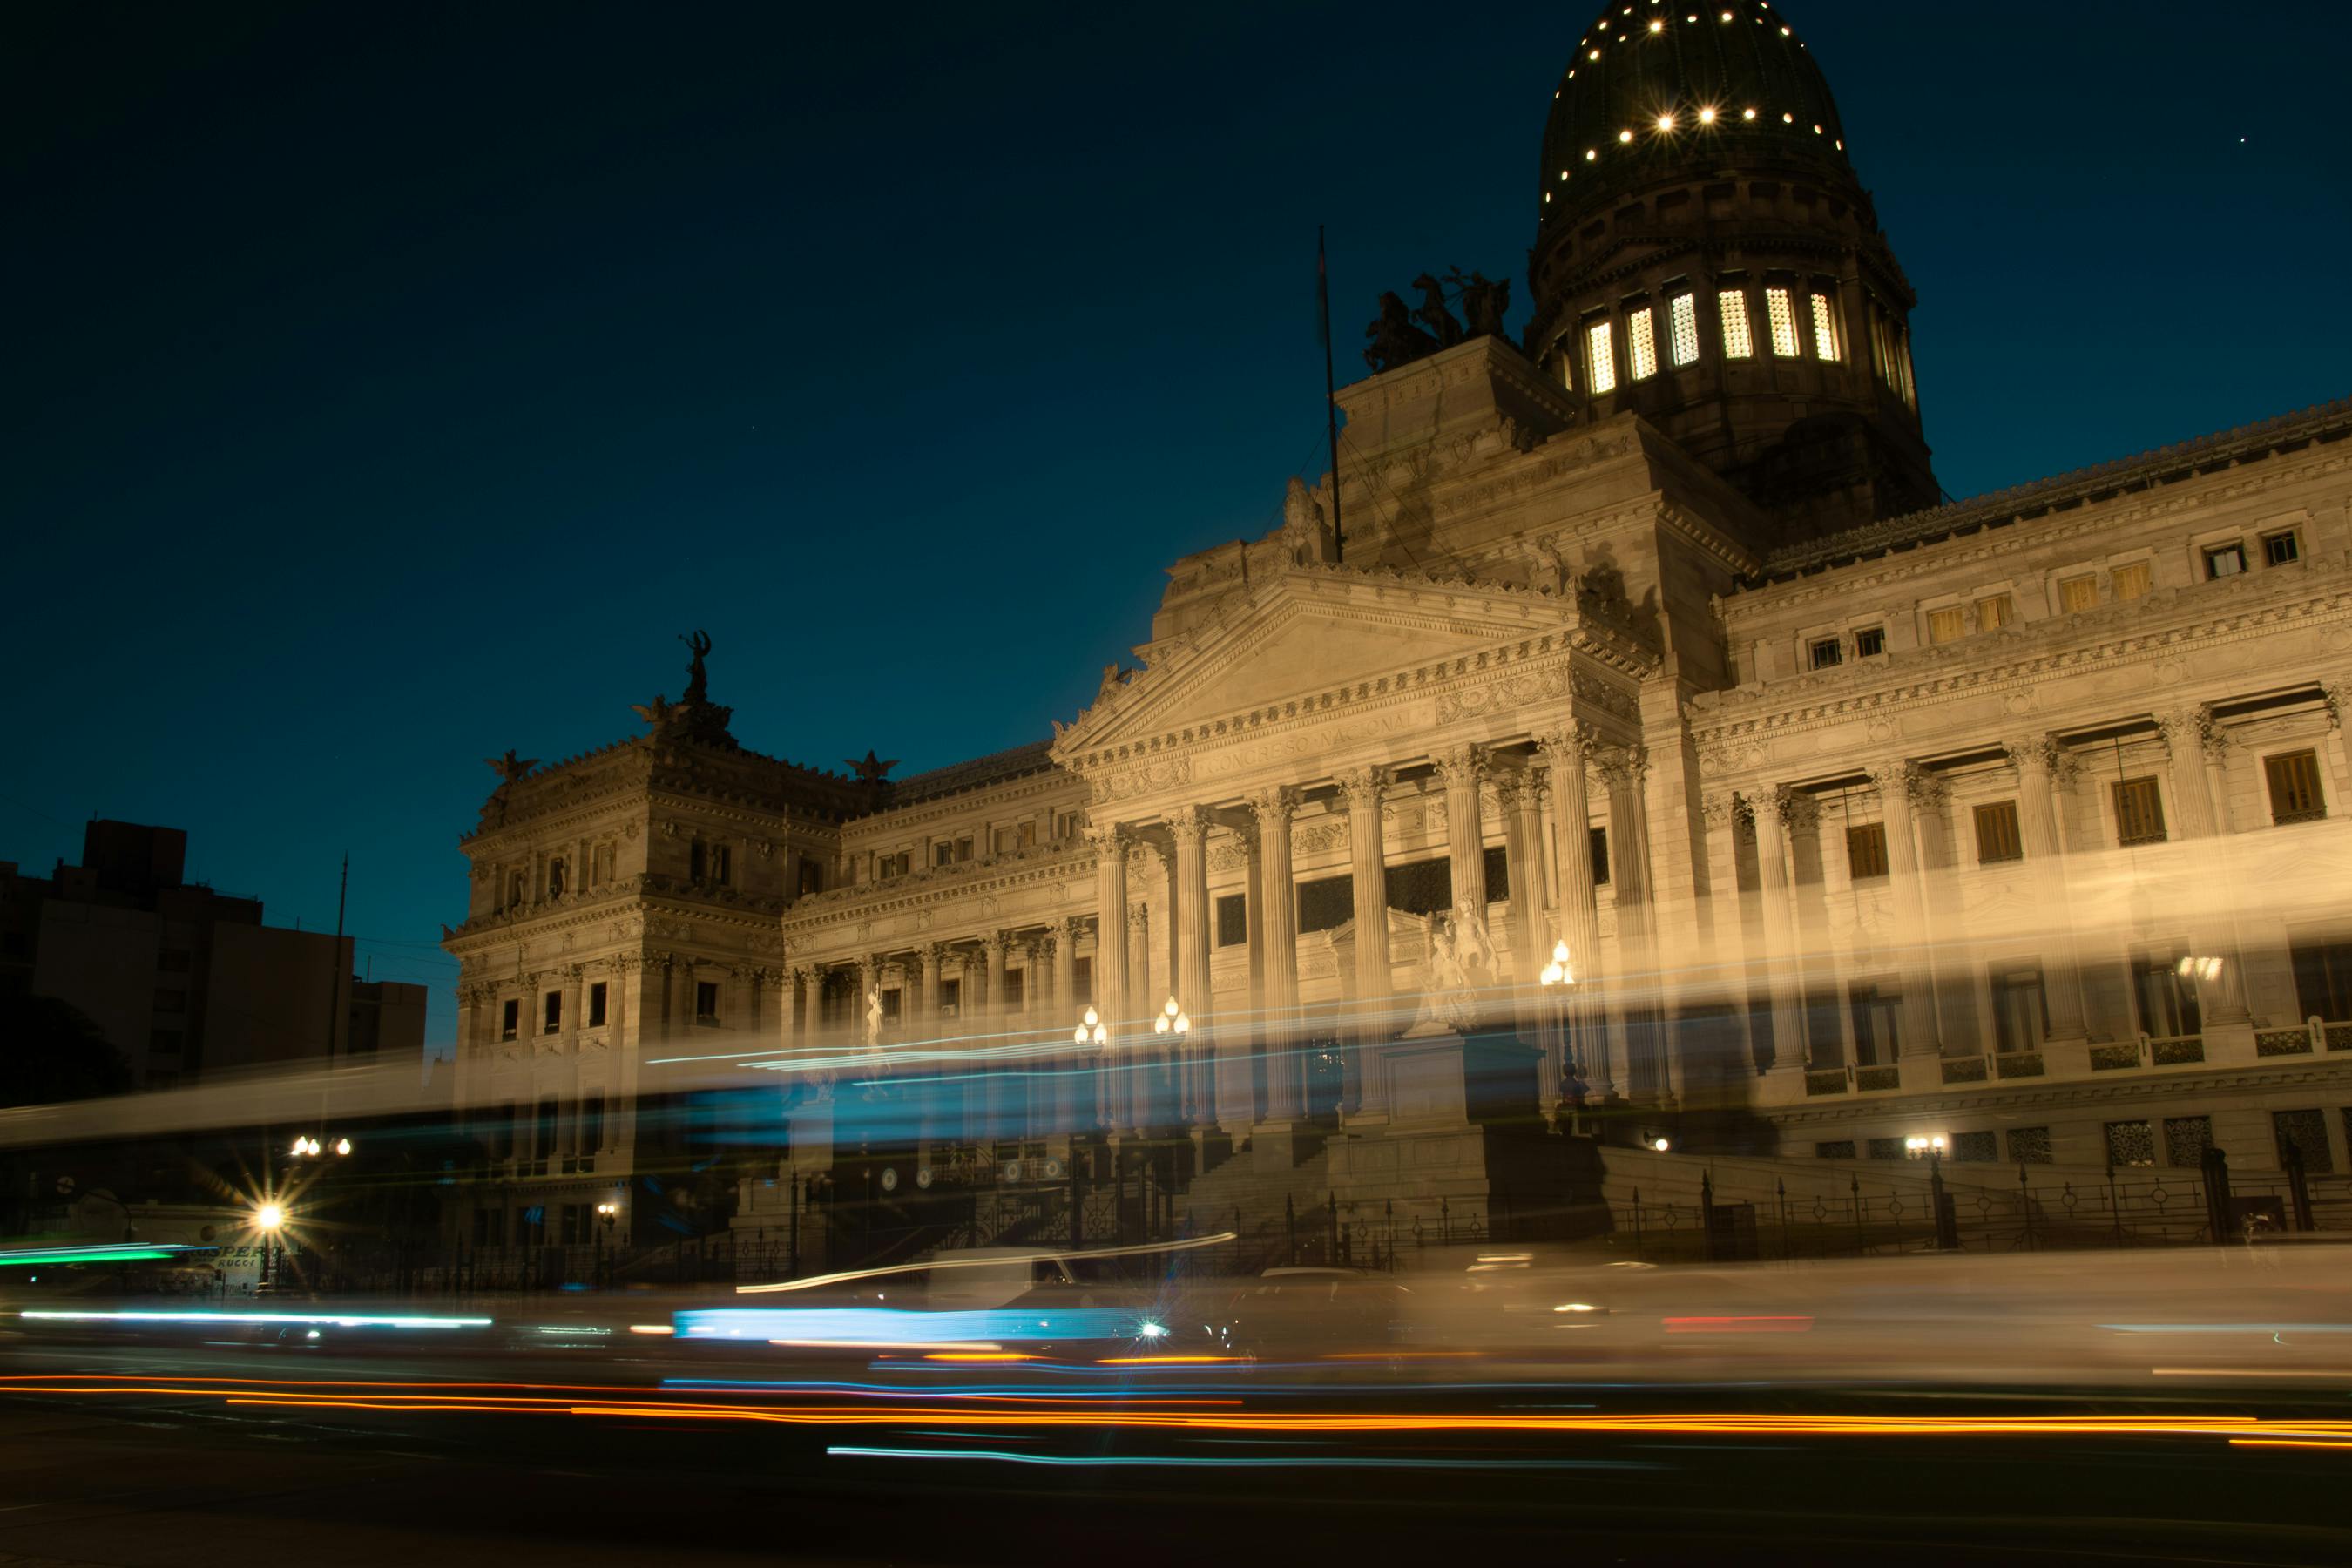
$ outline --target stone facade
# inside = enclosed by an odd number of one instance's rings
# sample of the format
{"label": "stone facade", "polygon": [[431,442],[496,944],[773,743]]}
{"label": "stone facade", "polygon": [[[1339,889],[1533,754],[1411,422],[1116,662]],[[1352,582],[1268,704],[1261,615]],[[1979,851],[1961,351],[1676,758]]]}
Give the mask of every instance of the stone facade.
{"label": "stone facade", "polygon": [[[824,774],[739,752],[716,723],[654,705],[647,738],[509,780],[469,838],[461,1093],[516,1128],[555,1101],[552,1142],[506,1138],[506,1172],[591,1188],[660,1163],[634,1108],[720,1077],[782,1108],[777,1183],[747,1183],[735,1224],[772,1235],[824,1181],[1050,1178],[1124,1144],[1186,1152],[1154,1169],[1193,1194],[1244,1147],[1266,1202],[1311,1161],[1338,1201],[1477,1204],[1546,1170],[1547,1127],[1815,1157],[1899,1151],[1906,1136],[1947,1135],[1959,1156],[2095,1163],[2218,1141],[2242,1163],[2273,1163],[2280,1133],[2341,1171],[2352,1071],[2352,965],[2333,892],[2352,868],[2340,707],[2352,676],[2352,402],[1940,508],[1919,426],[1905,285],[1851,171],[1825,85],[1806,63],[1797,97],[1716,143],[1666,115],[1605,179],[1548,181],[1527,344],[1475,335],[1342,388],[1343,472],[1290,494],[1282,528],[1178,560],[1145,644],[1050,741],[898,782]],[[1546,163],[1629,101],[1738,107],[1784,80],[1687,78],[1693,58],[1628,39],[1601,100],[1555,110]],[[1491,940],[1473,1001],[1434,994],[1447,917]],[[1524,1049],[1532,1089],[1498,1112],[1475,1083],[1515,1083]],[[1600,389],[1575,369],[1606,340],[1620,386]],[[1690,23],[1766,25],[1747,0]],[[1576,983],[1535,983],[1560,942]]]}

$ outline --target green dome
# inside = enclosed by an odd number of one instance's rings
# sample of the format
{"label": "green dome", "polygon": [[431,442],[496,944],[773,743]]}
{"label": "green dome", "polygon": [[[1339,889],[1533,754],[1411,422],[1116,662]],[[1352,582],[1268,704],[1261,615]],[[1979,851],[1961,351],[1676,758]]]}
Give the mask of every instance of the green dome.
{"label": "green dome", "polygon": [[1590,214],[1629,189],[1731,167],[1783,166],[1821,178],[1853,182],[1837,110],[1825,79],[1793,26],[1769,0],[1614,0],[1586,28],[1556,93],[1544,134],[1540,214],[1545,227]]}

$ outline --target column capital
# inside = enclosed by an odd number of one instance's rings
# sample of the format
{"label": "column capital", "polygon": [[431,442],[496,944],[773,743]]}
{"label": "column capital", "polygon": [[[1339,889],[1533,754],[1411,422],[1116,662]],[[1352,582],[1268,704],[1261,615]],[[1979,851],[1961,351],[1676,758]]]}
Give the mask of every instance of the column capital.
{"label": "column capital", "polygon": [[2218,763],[2225,758],[2230,741],[2210,703],[2188,703],[2151,715],[2158,736],[2172,762],[2184,761],[2187,748],[2193,745],[2201,750],[2208,759]]}
{"label": "column capital", "polygon": [[1508,813],[1537,798],[1538,786],[1531,773],[1515,769],[1496,769],[1492,776],[1498,809]]}
{"label": "column capital", "polygon": [[936,976],[942,963],[945,954],[945,946],[942,942],[933,942],[919,945],[914,951],[927,976]]}
{"label": "column capital", "polygon": [[1141,903],[1129,904],[1127,913],[1127,921],[1131,933],[1149,932],[1149,906]]}
{"label": "column capital", "polygon": [[2322,699],[2331,730],[2342,731],[2344,709],[2352,706],[2352,674],[2340,674],[2321,682]]}
{"label": "column capital", "polygon": [[1910,805],[1927,806],[1939,803],[1947,793],[1942,782],[1912,761],[1897,758],[1885,760],[1871,765],[1865,771],[1881,796],[1883,805],[1892,805],[1898,797]]}
{"label": "column capital", "polygon": [[1740,798],[1733,792],[1728,790],[1716,790],[1704,793],[1701,799],[1701,816],[1709,830],[1736,826],[1735,812]]}
{"label": "column capital", "polygon": [[1449,787],[1476,787],[1486,774],[1487,763],[1485,747],[1470,744],[1461,744],[1447,748],[1433,755],[1432,762],[1442,781]]}
{"label": "column capital", "polygon": [[1105,853],[1124,856],[1136,843],[1134,832],[1126,825],[1116,822],[1088,826],[1082,830],[1086,841],[1100,855]]}
{"label": "column capital", "polygon": [[1392,770],[1383,765],[1359,767],[1344,771],[1334,778],[1339,791],[1335,803],[1344,811],[1366,810],[1378,811],[1381,805],[1385,791],[1392,777]]}
{"label": "column capital", "polygon": [[1197,805],[1180,806],[1169,815],[1169,824],[1171,834],[1179,846],[1198,846],[1205,843],[1206,835],[1214,824],[1214,816],[1208,807]]}
{"label": "column capital", "polygon": [[1287,823],[1299,803],[1299,791],[1293,785],[1273,785],[1254,792],[1246,797],[1248,806],[1258,826],[1263,827]]}
{"label": "column capital", "polygon": [[1003,931],[982,931],[978,940],[979,949],[983,960],[992,963],[1000,961],[1006,949],[1008,937]]}
{"label": "column capital", "polygon": [[1628,785],[1639,785],[1645,777],[1649,767],[1646,748],[1638,743],[1629,745],[1587,749],[1606,788],[1613,789]]}
{"label": "column capital", "polygon": [[1547,761],[1555,764],[1562,758],[1580,759],[1593,748],[1599,738],[1594,726],[1584,721],[1570,717],[1535,731],[1532,738]]}

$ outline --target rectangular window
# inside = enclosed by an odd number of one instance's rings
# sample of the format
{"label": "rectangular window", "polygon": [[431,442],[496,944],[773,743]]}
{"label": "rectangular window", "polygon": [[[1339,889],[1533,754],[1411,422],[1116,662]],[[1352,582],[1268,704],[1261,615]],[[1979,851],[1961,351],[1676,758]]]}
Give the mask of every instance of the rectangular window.
{"label": "rectangular window", "polygon": [[2153,776],[2117,781],[2111,785],[2119,847],[2164,842],[2167,836],[2158,784]]}
{"label": "rectangular window", "polygon": [[1899,993],[1888,994],[1874,984],[1853,985],[1851,994],[1851,1008],[1855,1044],[1855,1062],[1857,1066],[1891,1065],[1896,1061],[1899,1048],[1898,1022],[1900,1007]]}
{"label": "rectangular window", "polygon": [[150,1047],[151,1052],[175,1054],[183,1049],[184,1036],[181,1030],[153,1029],[151,1033]]}
{"label": "rectangular window", "polygon": [[1744,289],[1727,289],[1719,291],[1718,303],[1726,358],[1742,360],[1753,357],[1754,350],[1748,303]]}
{"label": "rectangular window", "polygon": [[2298,537],[2292,530],[2263,536],[2263,555],[2266,565],[2275,566],[2294,563],[2299,557]]}
{"label": "rectangular window", "polygon": [[580,1152],[593,1154],[603,1150],[605,1100],[602,1092],[592,1092],[583,1100],[578,1135]]}
{"label": "rectangular window", "polygon": [[1978,1163],[1993,1163],[1998,1162],[1997,1135],[1991,1129],[1959,1132],[1953,1136],[1952,1155],[1955,1162]]}
{"label": "rectangular window", "polygon": [[186,1012],[187,995],[184,991],[159,988],[153,992],[153,1011],[167,1013],[183,1013]]}
{"label": "rectangular window", "polygon": [[1412,914],[1433,915],[1451,910],[1453,900],[1451,867],[1448,858],[1441,858],[1389,865],[1385,870],[1384,900],[1388,908]]}
{"label": "rectangular window", "polygon": [[697,1022],[714,1025],[719,1021],[719,986],[716,982],[697,982],[695,985],[695,1009]]}
{"label": "rectangular window", "polygon": [[1838,1159],[1850,1160],[1856,1157],[1855,1143],[1851,1140],[1818,1142],[1815,1146],[1815,1157],[1821,1159]]}
{"label": "rectangular window", "polygon": [[1014,847],[1017,851],[1034,847],[1037,842],[1037,823],[1033,820],[1019,823],[1015,828]]}
{"label": "rectangular window", "polygon": [[588,1205],[582,1204],[565,1204],[561,1206],[560,1233],[560,1244],[565,1246],[583,1245],[589,1238]]}
{"label": "rectangular window", "polygon": [[2094,608],[2096,604],[2095,577],[2087,574],[2061,581],[2058,585],[2060,607],[2063,613],[2074,613]]}
{"label": "rectangular window", "polygon": [[586,1026],[591,1027],[604,1026],[607,1021],[608,983],[597,982],[590,985],[587,995],[587,1013]]}
{"label": "rectangular window", "polygon": [[2274,1111],[2272,1117],[2281,1167],[2287,1165],[2290,1149],[2299,1153],[2306,1173],[2332,1173],[2333,1165],[2323,1111],[2315,1108]]}
{"label": "rectangular window", "polygon": [[561,992],[550,991],[543,996],[543,1033],[551,1035],[559,1033],[562,1023],[562,999]]}
{"label": "rectangular window", "polygon": [[553,1096],[542,1098],[539,1102],[536,1121],[536,1140],[534,1145],[534,1159],[544,1161],[554,1152],[559,1118],[559,1102]]}
{"label": "rectangular window", "polygon": [[2116,566],[2110,573],[2110,581],[2114,598],[2118,602],[2135,600],[2147,595],[2150,587],[2151,574],[2148,562],[2137,562]]}
{"label": "rectangular window", "polygon": [[2316,1017],[2330,1022],[2352,1021],[2352,945],[2320,937],[2290,943],[2290,954],[2300,1018]]}
{"label": "rectangular window", "polygon": [[1586,332],[1588,362],[1588,385],[1593,395],[1612,392],[1617,384],[1610,322],[1603,321],[1591,324]]}
{"label": "rectangular window", "polygon": [[1990,977],[1997,1050],[2003,1053],[2037,1050],[2047,1037],[2048,1024],[2042,975],[2038,968],[2022,968],[2011,971],[1995,971]]}
{"label": "rectangular window", "polygon": [[1596,888],[1608,885],[1611,879],[1610,869],[1610,849],[1608,829],[1604,826],[1592,826],[1588,830],[1588,850],[1590,860],[1591,879]]}
{"label": "rectangular window", "polygon": [[2016,802],[2001,801],[1974,807],[1974,825],[1979,864],[1985,864],[2022,859],[2022,851]]}
{"label": "rectangular window", "polygon": [[1632,378],[1636,381],[1649,378],[1657,372],[1653,311],[1646,306],[1633,310],[1627,319],[1628,353]]}
{"label": "rectangular window", "polygon": [[1296,884],[1295,901],[1297,930],[1302,934],[1332,930],[1353,919],[1351,873]]}
{"label": "rectangular window", "polygon": [[1809,644],[1809,667],[1816,670],[1838,666],[1843,660],[1842,646],[1839,638],[1833,637],[1814,640]]}
{"label": "rectangular window", "polygon": [[2105,1124],[2107,1162],[2110,1166],[2135,1167],[2152,1167],[2156,1164],[2155,1150],[2150,1123],[2145,1120],[2109,1122]]}
{"label": "rectangular window", "polygon": [[1850,879],[1858,880],[1885,878],[1888,874],[1887,848],[1884,824],[1849,826],[1845,834]]}
{"label": "rectangular window", "polygon": [[2206,1151],[2212,1147],[2211,1120],[2209,1115],[2166,1118],[2163,1124],[2165,1163],[2169,1166],[2197,1168],[2201,1166]]}
{"label": "rectangular window", "polygon": [[2008,626],[2015,619],[2011,597],[2005,594],[1980,598],[1975,605],[1978,630],[1984,633]]}
{"label": "rectangular window", "polygon": [[1699,353],[1696,295],[1683,294],[1673,297],[1668,305],[1670,348],[1673,365],[1680,367],[1696,362]]}
{"label": "rectangular window", "polygon": [[1216,925],[1216,945],[1220,947],[1233,947],[1245,944],[1248,939],[1247,894],[1237,893],[1219,897],[1215,901]]}
{"label": "rectangular window", "polygon": [[1834,319],[1834,303],[1826,294],[1816,293],[1811,296],[1811,316],[1816,357],[1822,361],[1834,362],[1841,358],[1838,337]]}
{"label": "rectangular window", "polygon": [[2053,1156],[2049,1128],[2045,1126],[2012,1128],[2008,1132],[2009,1155],[2011,1162],[2021,1163],[2052,1163]]}
{"label": "rectangular window", "polygon": [[1856,658],[1871,658],[1884,654],[1885,650],[1885,631],[1883,627],[1863,627],[1854,632]]}
{"label": "rectangular window", "polygon": [[499,1209],[476,1209],[473,1215],[473,1244],[478,1247],[486,1246],[498,1247],[505,1245],[506,1226],[506,1211]]}
{"label": "rectangular window", "polygon": [[2201,1032],[2201,1017],[2193,983],[2182,977],[2175,955],[2135,954],[2130,964],[2133,994],[2141,1029],[2151,1037],[2165,1038],[2197,1035]]}
{"label": "rectangular window", "polygon": [[2205,574],[2208,579],[2216,579],[2242,574],[2245,571],[2245,556],[2242,543],[2233,543],[2207,549],[2203,553]]}
{"label": "rectangular window", "polygon": [[709,858],[709,848],[701,840],[693,840],[689,847],[689,880],[702,881],[708,874]]}
{"label": "rectangular window", "polygon": [[1010,826],[993,829],[992,837],[992,853],[1000,856],[1012,853],[1018,845],[1017,830]]}
{"label": "rectangular window", "polygon": [[2321,819],[2326,815],[2320,786],[2320,776],[2315,751],[2305,750],[2265,758],[2264,766],[2274,825],[2280,825]]}
{"label": "rectangular window", "polygon": [[1901,1160],[1906,1158],[1907,1152],[1904,1138],[1897,1136],[1869,1137],[1865,1142],[1866,1156],[1873,1160]]}
{"label": "rectangular window", "polygon": [[519,999],[507,999],[502,1005],[501,1026],[501,1040],[513,1041],[518,1037],[520,1005]]}
{"label": "rectangular window", "polygon": [[1768,317],[1773,353],[1778,357],[1797,357],[1800,353],[1797,321],[1790,289],[1776,287],[1766,289]]}
{"label": "rectangular window", "polygon": [[1076,838],[1078,829],[1078,814],[1073,810],[1055,814],[1053,829],[1054,837],[1058,840]]}
{"label": "rectangular window", "polygon": [[1093,997],[1092,979],[1093,963],[1091,955],[1075,958],[1073,982],[1076,994],[1074,1005],[1080,1007],[1091,1004]]}
{"label": "rectangular window", "polygon": [[1927,613],[1930,643],[1940,644],[1957,640],[1964,635],[1966,627],[1965,611],[1957,605],[1931,610]]}
{"label": "rectangular window", "polygon": [[891,879],[909,874],[911,868],[911,851],[900,851],[894,854],[877,855],[876,864],[877,879]]}

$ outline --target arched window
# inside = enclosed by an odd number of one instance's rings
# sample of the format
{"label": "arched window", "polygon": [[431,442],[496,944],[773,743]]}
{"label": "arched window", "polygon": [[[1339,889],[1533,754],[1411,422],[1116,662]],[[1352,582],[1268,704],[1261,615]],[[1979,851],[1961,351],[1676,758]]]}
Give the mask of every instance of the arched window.
{"label": "arched window", "polygon": [[1610,321],[1603,319],[1590,324],[1585,331],[1588,364],[1588,384],[1591,393],[1597,395],[1613,391],[1617,379]]}

